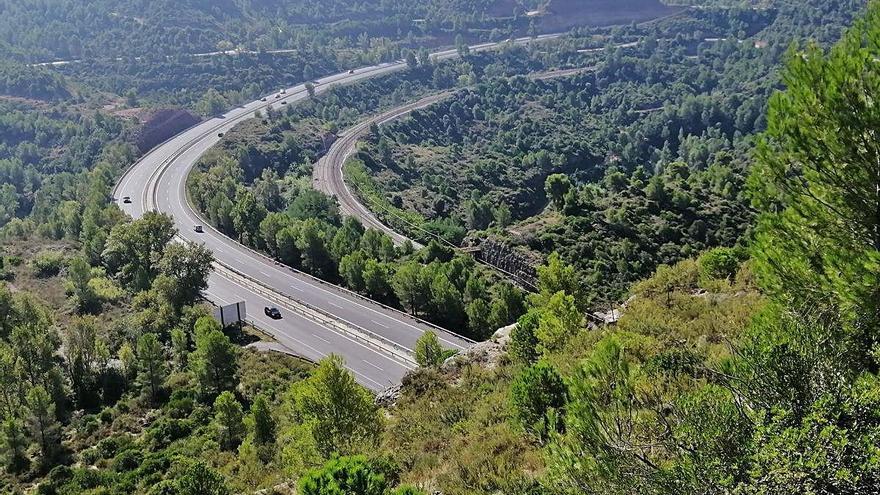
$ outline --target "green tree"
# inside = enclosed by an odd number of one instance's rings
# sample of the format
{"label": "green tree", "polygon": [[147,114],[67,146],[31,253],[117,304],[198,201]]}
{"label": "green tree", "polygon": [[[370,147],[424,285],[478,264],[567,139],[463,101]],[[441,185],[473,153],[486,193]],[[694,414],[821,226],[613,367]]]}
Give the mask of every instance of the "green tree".
{"label": "green tree", "polygon": [[24,428],[20,420],[13,416],[7,416],[0,425],[0,456],[2,456],[5,467],[9,472],[16,473],[20,472],[26,468],[29,462],[27,455],[27,450],[28,444]]}
{"label": "green tree", "polygon": [[405,55],[405,59],[408,67],[411,69],[416,68],[418,65],[418,61],[414,52],[410,50],[408,50]]}
{"label": "green tree", "polygon": [[410,313],[414,315],[422,312],[430,296],[430,288],[422,275],[422,267],[418,262],[410,261],[398,267],[392,279],[391,284],[396,295],[403,305]]}
{"label": "green tree", "polygon": [[302,267],[307,271],[317,276],[333,276],[333,264],[331,255],[327,247],[325,235],[321,222],[315,219],[309,219],[304,221],[300,228],[296,245],[301,253]]}
{"label": "green tree", "polygon": [[195,332],[195,349],[190,355],[190,366],[199,383],[201,394],[210,401],[224,391],[231,390],[236,386],[237,358],[236,348],[222,331],[219,324],[211,317],[205,316],[197,320]]}
{"label": "green tree", "polygon": [[176,493],[179,495],[229,495],[232,493],[228,487],[225,480],[222,475],[202,462],[197,462],[188,468],[177,481],[177,489]]}
{"label": "green tree", "polygon": [[579,276],[574,267],[562,261],[561,256],[555,252],[548,257],[546,264],[537,267],[539,293],[530,299],[534,305],[539,306],[547,303],[552,296],[561,291],[574,298],[578,308],[585,312],[588,308],[589,301],[584,295]]}
{"label": "green tree", "polygon": [[575,304],[574,298],[560,291],[553,295],[541,310],[541,314],[535,334],[539,342],[539,347],[544,353],[562,348],[567,341],[581,329],[583,321],[583,317]]}
{"label": "green tree", "polygon": [[435,276],[430,285],[430,305],[431,313],[435,321],[453,328],[460,327],[464,322],[466,316],[462,296],[458,289],[451,283],[445,274],[440,273]]}
{"label": "green tree", "polygon": [[257,445],[263,445],[274,444],[276,437],[276,424],[267,400],[264,395],[258,395],[253,402],[251,409],[251,413],[253,429],[254,441]]}
{"label": "green tree", "polygon": [[373,468],[365,456],[354,456],[352,457],[334,457],[323,466],[309,472],[299,480],[297,487],[300,494],[305,495],[333,495],[340,494],[375,495],[383,495],[387,493],[387,482],[384,476]]}
{"label": "green tree", "polygon": [[362,251],[358,250],[350,254],[343,256],[339,264],[339,274],[345,281],[347,286],[354,291],[361,292],[365,290],[364,272],[366,265],[366,258]]}
{"label": "green tree", "polygon": [[158,272],[155,261],[160,259],[166,247],[177,233],[170,215],[148,212],[141,218],[130,223],[122,223],[113,227],[107,240],[102,256],[109,272],[118,274],[123,283],[130,285],[132,289],[140,290],[149,287]]}
{"label": "green tree", "polygon": [[293,267],[301,266],[302,254],[297,244],[299,237],[299,225],[285,227],[278,232],[276,238],[279,259],[287,265]]}
{"label": "green tree", "polygon": [[66,273],[66,290],[69,293],[78,312],[87,312],[95,310],[98,304],[98,298],[89,283],[92,278],[92,268],[85,259],[77,257],[69,260]]}
{"label": "green tree", "polygon": [[490,319],[492,327],[499,328],[506,326],[514,322],[524,311],[524,302],[522,292],[508,282],[502,282],[496,285],[496,297],[493,298],[491,305],[491,314]]}
{"label": "green tree", "polygon": [[232,450],[237,448],[245,434],[244,413],[241,405],[230,391],[225,391],[218,395],[213,404],[214,414],[214,418],[217,428],[220,446],[226,450]]}
{"label": "green tree", "polygon": [[[567,388],[562,378],[550,364],[541,362],[523,370],[514,380],[511,386],[511,401],[516,416],[523,428],[542,439],[546,438],[549,416],[552,410],[557,414],[555,420],[561,422],[564,414],[564,408],[567,401]],[[561,427],[561,423],[557,423],[557,427]]]}
{"label": "green tree", "polygon": [[266,209],[260,201],[259,202],[250,190],[245,190],[238,195],[231,213],[233,226],[240,242],[250,246],[259,247],[262,240],[260,233],[260,224],[266,217],[268,213]]}
{"label": "green tree", "polygon": [[362,274],[364,285],[364,290],[369,297],[380,300],[385,299],[391,291],[389,280],[389,275],[387,265],[371,259],[366,261]]}
{"label": "green tree", "polygon": [[361,239],[364,234],[364,228],[358,220],[352,217],[346,217],[341,228],[337,231],[332,240],[330,249],[334,259],[340,260],[345,256],[353,253],[358,249]]}
{"label": "green tree", "polygon": [[160,390],[166,374],[164,353],[161,344],[155,334],[149,333],[143,335],[138,339],[137,346],[137,356],[139,371],[139,380],[144,393],[148,395],[151,403],[155,404],[159,397]]}
{"label": "green tree", "polygon": [[394,259],[395,253],[393,242],[386,234],[378,230],[370,228],[365,231],[362,236],[360,242],[360,249],[363,250],[367,257],[373,259],[381,261],[390,261]]}
{"label": "green tree", "polygon": [[[866,96],[880,90],[880,72],[874,61],[880,51],[876,36],[880,30],[880,8],[872,4],[866,16],[826,54],[815,43],[791,53],[783,78],[788,89],[774,95],[769,106],[767,128],[759,143],[756,164],[748,181],[753,203],[762,213],[758,219],[752,252],[761,284],[784,303],[797,307],[836,305],[853,326],[852,332],[862,333],[880,324],[880,211],[877,192],[880,181],[880,151],[868,139],[880,123],[880,112]],[[862,334],[855,338],[870,346],[877,339]]]}
{"label": "green tree", "polygon": [[187,365],[189,350],[189,337],[186,331],[178,327],[172,330],[170,335],[171,339],[171,349],[174,367],[177,369],[185,369]]}
{"label": "green tree", "polygon": [[443,361],[444,351],[436,334],[430,331],[425,333],[417,340],[414,351],[416,362],[423,367],[429,367],[438,365]]}
{"label": "green tree", "polygon": [[78,404],[88,404],[87,397],[94,384],[97,360],[96,352],[98,343],[97,334],[97,323],[95,319],[90,317],[84,318],[80,317],[72,321],[70,325],[64,327],[63,346],[68,375]]}
{"label": "green tree", "polygon": [[166,249],[158,265],[160,273],[172,279],[175,283],[171,302],[178,308],[192,304],[201,296],[201,292],[208,288],[208,277],[212,270],[212,264],[214,260],[213,254],[205,245],[172,243]]}
{"label": "green tree", "polygon": [[130,380],[137,370],[137,362],[136,353],[129,342],[124,342],[120,347],[117,353],[117,356],[122,366],[122,371],[126,381]]}
{"label": "green tree", "polygon": [[379,412],[370,393],[357,384],[349,371],[345,369],[340,358],[332,356],[321,361],[311,377],[294,384],[287,399],[293,414],[292,420],[309,426],[311,434],[320,453],[326,457],[334,453],[345,455],[355,452],[363,448],[371,448],[375,446],[381,426]]}
{"label": "green tree", "polygon": [[490,312],[490,308],[484,299],[475,299],[466,306],[466,312],[468,320],[468,325],[472,335],[479,339],[487,337],[493,333],[494,329],[491,328],[491,324],[489,320]]}
{"label": "green tree", "polygon": [[536,334],[540,321],[541,313],[538,309],[533,309],[528,312],[519,318],[517,325],[511,332],[511,337],[509,345],[509,353],[515,360],[521,363],[528,364],[534,363],[538,359],[539,355],[538,347],[540,343]]}
{"label": "green tree", "polygon": [[561,174],[550,174],[545,181],[545,191],[556,209],[561,211],[565,205],[564,200],[566,195],[571,187],[571,183],[567,175]]}
{"label": "green tree", "polygon": [[43,386],[39,385],[34,387],[27,393],[26,402],[28,413],[28,428],[32,441],[38,445],[41,462],[45,464],[50,463],[58,452],[60,444],[60,433],[61,425],[56,416],[56,409],[54,401]]}

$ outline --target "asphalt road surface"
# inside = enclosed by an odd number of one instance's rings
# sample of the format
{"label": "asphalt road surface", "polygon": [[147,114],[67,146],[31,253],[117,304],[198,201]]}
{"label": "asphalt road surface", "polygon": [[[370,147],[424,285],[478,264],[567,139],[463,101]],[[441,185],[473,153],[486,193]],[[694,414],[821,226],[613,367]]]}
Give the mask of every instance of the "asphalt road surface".
{"label": "asphalt road surface", "polygon": [[360,139],[369,129],[372,124],[380,125],[437,102],[448,97],[451,93],[447,92],[426,97],[416,102],[410,103],[371,117],[346,130],[342,136],[333,143],[328,151],[316,164],[313,171],[313,188],[337,198],[341,211],[344,215],[357,217],[365,227],[385,232],[398,246],[408,240],[416,247],[420,247],[419,243],[394,230],[380,221],[370,209],[361,203],[345,182],[343,168],[345,161],[353,154]]}
{"label": "asphalt road surface", "polygon": [[[368,206],[364,205],[344,180],[344,164],[355,151],[359,141],[368,131],[372,124],[382,125],[407,115],[412,112],[429,106],[452,96],[454,92],[448,91],[427,96],[420,100],[402,105],[370,117],[345,130],[323,157],[318,160],[313,170],[313,187],[318,190],[336,198],[344,215],[356,217],[364,226],[385,232],[398,246],[408,240],[416,247],[422,247],[419,243],[382,222]],[[543,80],[571,76],[592,70],[592,67],[548,71],[529,75],[530,79]]]}
{"label": "asphalt road surface", "polygon": [[[220,140],[220,134],[268,107],[283,109],[282,102],[289,104],[309,97],[305,85],[285,89],[284,95],[267,95],[265,102],[259,100],[234,108],[222,116],[207,120],[159,145],[143,157],[121,178],[113,193],[123,211],[136,218],[151,210],[171,214],[182,240],[205,244],[214,254],[218,265],[247,276],[230,275],[229,270],[212,274],[205,296],[217,305],[246,300],[249,321],[298,354],[316,360],[331,354],[340,355],[360,383],[377,391],[399,382],[406,372],[415,366],[412,361],[392,352],[394,348],[412,351],[418,338],[426,331],[435,331],[444,347],[458,350],[466,348],[472,342],[451,332],[443,330],[278,264],[212,229],[187,202],[186,178],[200,157]],[[313,82],[320,93],[335,85],[348,84],[401,70],[407,66],[404,62],[381,64],[325,77]],[[283,298],[303,303],[333,317],[337,326],[320,322],[310,313],[293,311],[297,304],[285,305],[278,302]],[[279,306],[284,318],[274,321],[263,314],[264,306]],[[457,57],[455,49],[432,54],[436,61]],[[487,43],[471,47],[472,51],[491,49],[499,44]],[[378,337],[367,339],[351,337],[360,330]],[[204,233],[194,233],[194,225],[204,225]],[[131,204],[122,203],[125,196],[131,197]],[[527,43],[530,39],[522,38],[515,43]],[[543,35],[541,39],[553,38],[559,35]],[[349,331],[339,331],[340,324]]]}

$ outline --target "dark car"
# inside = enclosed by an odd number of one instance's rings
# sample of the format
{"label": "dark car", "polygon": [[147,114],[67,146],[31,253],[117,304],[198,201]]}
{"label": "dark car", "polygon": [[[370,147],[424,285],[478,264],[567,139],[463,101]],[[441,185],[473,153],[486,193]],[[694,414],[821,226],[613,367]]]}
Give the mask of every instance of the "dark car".
{"label": "dark car", "polygon": [[220,132],[219,134],[218,132],[218,137],[222,138],[223,136],[224,138],[224,133]]}
{"label": "dark car", "polygon": [[264,310],[265,314],[269,317],[276,320],[282,318],[280,311],[275,307],[265,307]]}
{"label": "dark car", "polygon": [[263,102],[265,102],[268,100],[266,99],[268,98],[265,97],[261,98],[262,103]]}
{"label": "dark car", "polygon": [[128,196],[122,197],[124,205],[125,204],[131,204],[132,202],[131,198]]}
{"label": "dark car", "polygon": [[355,70],[353,69],[351,69],[347,72],[350,74],[354,74],[355,72]]}
{"label": "dark car", "polygon": [[203,227],[202,225],[195,225],[194,230],[197,233],[202,233],[204,232]]}
{"label": "dark car", "polygon": [[287,101],[281,101],[282,106],[283,105],[286,105],[287,103]]}

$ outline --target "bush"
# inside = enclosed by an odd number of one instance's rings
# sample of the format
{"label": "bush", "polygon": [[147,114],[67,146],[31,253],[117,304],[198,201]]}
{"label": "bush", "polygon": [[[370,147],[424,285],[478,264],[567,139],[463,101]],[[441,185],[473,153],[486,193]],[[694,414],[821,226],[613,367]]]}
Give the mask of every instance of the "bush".
{"label": "bush", "polygon": [[744,249],[737,247],[732,248],[720,247],[706,252],[698,258],[697,262],[700,268],[700,274],[702,278],[711,280],[714,279],[720,279],[733,280],[739,269],[740,264],[748,258],[748,254]]}
{"label": "bush", "polygon": [[535,434],[540,438],[544,438],[550,411],[564,412],[564,408],[567,402],[568,390],[562,378],[550,364],[541,362],[524,370],[515,379],[511,386],[511,400],[516,416],[525,430]]}
{"label": "bush", "polygon": [[31,260],[30,264],[36,276],[43,278],[55,276],[59,274],[64,265],[64,257],[61,253],[54,251],[43,251]]}
{"label": "bush", "polygon": [[540,315],[534,311],[530,311],[519,318],[517,324],[511,331],[510,340],[508,350],[510,356],[515,360],[521,363],[528,364],[534,363],[538,357],[538,346],[539,342],[536,335],[536,331],[539,323]]}
{"label": "bush", "polygon": [[169,416],[176,419],[180,419],[188,417],[193,412],[195,405],[195,401],[191,394],[186,391],[180,391],[178,390],[173,393],[168,403],[166,404],[165,409]]}
{"label": "bush", "polygon": [[129,449],[119,453],[114,459],[112,465],[114,471],[120,473],[132,471],[138,468],[142,461],[143,457],[142,453],[138,450],[133,449]]}
{"label": "bush", "polygon": [[102,440],[97,443],[96,448],[97,452],[101,459],[109,459],[114,457],[119,452],[121,443],[118,436],[112,436],[114,437],[109,437]]}
{"label": "bush", "polygon": [[417,341],[415,347],[415,358],[420,367],[430,367],[438,365],[442,363],[444,352],[435,333],[429,331],[424,333]]}
{"label": "bush", "polygon": [[183,438],[191,433],[193,429],[193,425],[191,421],[187,419],[173,419],[163,417],[154,422],[147,431],[146,436],[148,442],[157,448],[162,448],[168,446],[172,441]]}

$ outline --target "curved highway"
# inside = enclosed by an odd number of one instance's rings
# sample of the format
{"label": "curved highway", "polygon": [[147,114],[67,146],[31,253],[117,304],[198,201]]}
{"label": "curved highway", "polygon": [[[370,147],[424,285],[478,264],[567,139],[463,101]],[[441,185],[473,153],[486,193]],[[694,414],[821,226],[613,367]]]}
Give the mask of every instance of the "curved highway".
{"label": "curved highway", "polygon": [[[380,114],[372,116],[345,130],[331,146],[327,153],[317,161],[313,171],[313,188],[338,199],[341,213],[355,217],[366,227],[385,232],[398,246],[408,240],[416,247],[421,246],[418,242],[382,222],[368,206],[363,204],[346,182],[344,176],[344,164],[356,150],[357,144],[373,124],[380,125],[387,123],[420,109],[427,107],[452,96],[454,92],[447,91],[427,96],[420,100],[399,106]],[[583,67],[581,68],[563,69],[531,74],[527,77],[536,80],[545,80],[576,75],[594,69],[593,67]]]}
{"label": "curved highway", "polygon": [[367,132],[372,124],[380,125],[398,118],[418,109],[426,107],[450,96],[450,91],[425,97],[417,102],[404,105],[371,117],[346,130],[340,138],[333,143],[328,151],[315,165],[313,172],[313,188],[334,197],[338,200],[341,212],[345,215],[357,218],[364,226],[385,232],[398,246],[408,240],[417,248],[422,247],[418,242],[394,230],[379,220],[369,208],[362,204],[355,194],[349,188],[344,179],[343,168],[346,161],[355,151],[358,142]]}
{"label": "curved highway", "polygon": [[[265,101],[255,101],[231,110],[222,116],[205,121],[161,144],[145,155],[123,175],[113,192],[121,209],[136,219],[151,210],[171,214],[179,233],[180,240],[205,244],[214,254],[216,261],[205,296],[217,304],[227,304],[243,300],[247,303],[248,320],[272,336],[280,343],[304,357],[317,360],[332,354],[340,355],[360,383],[377,391],[399,382],[406,372],[415,367],[412,354],[416,340],[427,331],[435,331],[444,347],[461,350],[473,342],[451,332],[441,329],[279,264],[212,229],[189,204],[186,192],[186,178],[200,157],[219,141],[221,134],[266,108],[281,109],[283,103],[292,103],[309,97],[305,84],[285,89],[281,97],[267,96]],[[348,84],[401,70],[407,66],[404,62],[382,64],[325,77],[315,81],[319,93],[337,85]],[[278,306],[284,317],[276,321],[263,315],[264,306]],[[455,49],[432,54],[436,61],[457,57]],[[498,43],[488,43],[470,47],[476,51],[494,48]],[[196,233],[193,229],[196,224],[205,226],[204,233]],[[521,38],[515,43],[527,43],[531,38]],[[130,205],[120,200],[130,196]],[[560,36],[543,35],[541,40]]]}

